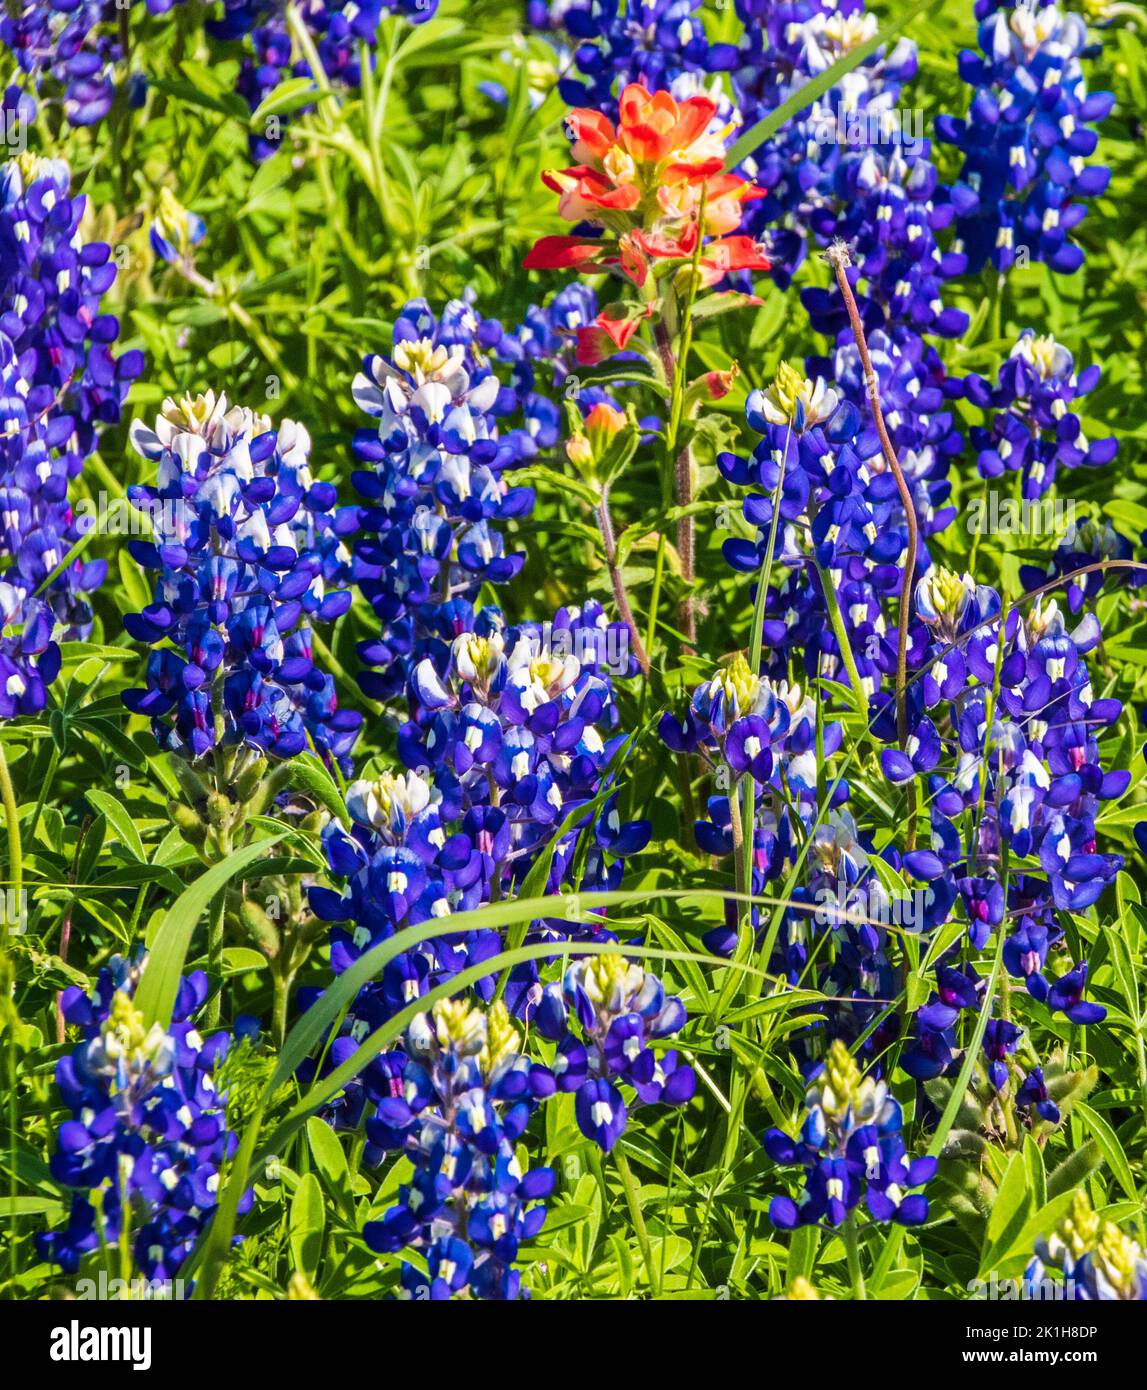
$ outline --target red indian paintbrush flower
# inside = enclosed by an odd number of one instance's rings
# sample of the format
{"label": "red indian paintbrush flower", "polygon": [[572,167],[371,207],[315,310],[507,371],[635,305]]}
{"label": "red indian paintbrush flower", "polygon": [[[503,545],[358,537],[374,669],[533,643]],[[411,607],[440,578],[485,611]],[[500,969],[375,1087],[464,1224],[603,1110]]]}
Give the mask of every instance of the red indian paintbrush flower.
{"label": "red indian paintbrush flower", "polygon": [[618,266],[639,287],[647,280],[650,259],[689,259],[695,254],[698,236],[712,238],[702,251],[699,268],[704,282],[712,285],[731,269],[769,269],[763,250],[747,236],[722,239],[740,225],[743,202],[763,195],[751,182],[724,170],[726,132],[712,128],[717,103],[705,95],[678,102],[666,90],[652,93],[639,84],[629,84],[621,95],[617,128],[602,112],[579,107],[568,116],[576,164],[567,169],[543,173],[544,182],[559,195],[559,212],[566,221],[599,225],[605,234],[599,238],[552,236],[540,238],[524,261],[527,269]]}

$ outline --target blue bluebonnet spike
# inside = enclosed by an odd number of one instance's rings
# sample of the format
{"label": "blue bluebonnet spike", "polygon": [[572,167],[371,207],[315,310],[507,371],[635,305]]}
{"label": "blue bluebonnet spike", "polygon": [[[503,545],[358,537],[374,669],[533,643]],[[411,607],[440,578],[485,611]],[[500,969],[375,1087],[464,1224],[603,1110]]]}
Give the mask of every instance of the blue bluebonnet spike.
{"label": "blue bluebonnet spike", "polygon": [[568,969],[562,983],[546,986],[535,1019],[539,1031],[559,1044],[553,1068],[559,1089],[575,1093],[577,1123],[583,1134],[608,1153],[624,1131],[633,1102],[626,1100],[622,1085],[632,1090],[642,1104],[683,1105],[694,1095],[695,1073],[673,1050],[656,1050],[650,1045],[679,1031],[687,1020],[680,999],[667,997],[659,979],[619,954],[606,953],[577,962]]}
{"label": "blue bluebonnet spike", "polygon": [[778,1129],[765,1133],[764,1148],[775,1164],[805,1168],[805,1187],[798,1201],[784,1195],[773,1198],[769,1211],[770,1220],[782,1230],[821,1222],[839,1228],[864,1199],[874,1221],[916,1225],[927,1219],[929,1203],[923,1194],[907,1191],[925,1185],[935,1173],[937,1163],[932,1158],[907,1161],[901,1133],[901,1110],[883,1082],[863,1075],[841,1039],[832,1042],[823,1066],[816,1071],[806,1097],[806,1113],[800,1136],[794,1140]]}
{"label": "blue bluebonnet spike", "polygon": [[131,489],[132,501],[152,519],[152,540],[131,543],[137,561],[158,573],[151,605],[124,620],[131,636],[156,648],[148,660],[148,687],[123,693],[128,709],[149,716],[160,745],[195,760],[220,744],[242,744],[278,758],[290,758],[310,745],[324,758],[346,767],[362,719],[357,712],[339,708],[331,678],[313,662],[311,622],[332,622],[349,607],[350,553],[344,541],[357,525],[355,509],[332,510],[333,490],[313,478],[309,464],[310,441],[305,428],[287,419],[273,429],[269,419],[212,393],[166,401],[153,429],[136,420],[131,439],[138,452],[155,466],[155,483]]}
{"label": "blue bluebonnet spike", "polygon": [[555,1090],[551,1072],[522,1056],[518,1034],[501,1002],[485,1011],[462,999],[442,1001],[411,1024],[406,1041],[406,1060],[390,1098],[382,1098],[366,1124],[368,1137],[381,1150],[402,1152],[414,1166],[413,1177],[399,1189],[397,1205],[363,1228],[363,1238],[374,1251],[393,1252],[412,1247],[425,1253],[430,1283],[407,1262],[402,1271],[402,1287],[407,1297],[439,1300],[461,1295],[500,1300],[529,1296],[516,1267],[520,1246],[539,1232],[545,1217],[544,1201],[556,1185],[552,1169],[522,1170],[514,1147],[534,1109]]}
{"label": "blue bluebonnet spike", "polygon": [[[228,1095],[215,1082],[232,1041],[226,1032],[202,1038],[193,1021],[207,994],[206,976],[198,971],[181,981],[170,1027],[147,1026],[133,999],[143,964],[116,957],[102,971],[90,996],[74,985],[63,992],[61,1005],[65,1022],[80,1029],[85,1041],[57,1062],[56,1082],[72,1117],[61,1124],[51,1165],[54,1180],[76,1191],[66,1227],[36,1235],[40,1255],[74,1274],[84,1256],[124,1239],[131,1243],[137,1269],[150,1279],[174,1279],[211,1218],[217,1203],[221,1168],[239,1147],[227,1121]],[[242,1197],[239,1210],[249,1209],[253,1195]]]}

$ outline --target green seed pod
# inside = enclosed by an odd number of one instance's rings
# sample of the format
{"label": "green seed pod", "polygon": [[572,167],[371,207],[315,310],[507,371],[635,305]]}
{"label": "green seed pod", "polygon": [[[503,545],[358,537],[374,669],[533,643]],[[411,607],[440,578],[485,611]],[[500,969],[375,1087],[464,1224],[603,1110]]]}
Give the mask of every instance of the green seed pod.
{"label": "green seed pod", "polygon": [[252,799],[267,770],[266,760],[260,758],[251,762],[241,773],[235,783],[235,800],[241,804],[245,804]]}
{"label": "green seed pod", "polygon": [[189,806],[177,801],[168,801],[169,815],[185,840],[193,846],[201,847],[206,841],[208,827],[202,817]]}
{"label": "green seed pod", "polygon": [[225,826],[231,819],[233,807],[229,799],[220,793],[216,792],[210,792],[207,799],[207,819],[212,826],[218,828]]}
{"label": "green seed pod", "polygon": [[205,802],[208,792],[207,784],[191,767],[187,762],[180,758],[172,758],[171,764],[182,789],[185,801],[190,805],[200,805]]}
{"label": "green seed pod", "polygon": [[239,916],[246,938],[269,960],[275,960],[280,952],[281,942],[279,930],[267,913],[260,906],[244,898],[239,908]]}

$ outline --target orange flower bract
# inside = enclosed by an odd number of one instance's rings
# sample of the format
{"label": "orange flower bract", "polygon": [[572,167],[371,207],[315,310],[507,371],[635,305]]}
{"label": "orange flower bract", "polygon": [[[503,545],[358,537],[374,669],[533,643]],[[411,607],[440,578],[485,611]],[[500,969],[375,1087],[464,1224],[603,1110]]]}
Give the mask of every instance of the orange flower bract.
{"label": "orange flower bract", "polygon": [[[545,171],[543,180],[559,197],[559,214],[569,222],[599,225],[606,234],[600,242],[580,241],[578,251],[554,257],[558,238],[543,238],[525,260],[527,269],[577,264],[617,265],[637,286],[645,283],[651,258],[686,259],[695,253],[698,235],[720,238],[739,227],[743,202],[763,195],[750,181],[725,170],[725,131],[713,128],[717,104],[707,96],[694,96],[679,102],[667,91],[651,92],[639,84],[629,84],[621,94],[617,126],[599,111],[579,107],[568,116],[574,164],[564,170]],[[759,248],[750,256],[742,246],[720,256],[715,242],[706,248],[706,275],[725,260],[735,267],[768,269],[768,263]]]}

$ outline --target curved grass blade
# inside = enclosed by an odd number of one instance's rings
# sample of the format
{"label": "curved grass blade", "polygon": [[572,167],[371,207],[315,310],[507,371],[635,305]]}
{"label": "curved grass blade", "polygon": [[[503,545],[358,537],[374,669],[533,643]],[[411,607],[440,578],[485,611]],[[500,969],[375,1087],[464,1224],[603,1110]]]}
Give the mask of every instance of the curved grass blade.
{"label": "curved grass blade", "polygon": [[[246,1188],[262,1121],[272,1097],[324,1035],[325,1031],[367,980],[377,975],[391,959],[426,938],[469,931],[484,926],[504,926],[579,909],[573,915],[601,906],[621,906],[647,901],[649,897],[723,899],[730,895],[725,890],[639,890],[589,893],[505,902],[458,914],[446,927],[440,919],[406,928],[361,957],[298,1022],[287,1038],[277,1064],[252,1111],[207,1238],[198,1255],[202,1268],[194,1297],[210,1299],[220,1277],[235,1227],[239,1201]],[[264,1148],[269,1150],[288,1139],[330,1095],[336,1094],[370,1060],[405,1029],[409,1022],[439,999],[455,994],[470,984],[526,960],[622,951],[636,957],[669,960],[681,958],[727,967],[729,962],[703,954],[606,943],[561,943],[552,941],[508,951],[468,968],[412,1003],[366,1040],[350,1059],[310,1091],[276,1130]],[[739,968],[772,980],[748,964]]]}
{"label": "curved grass blade", "polygon": [[148,956],[144,970],[135,994],[135,1002],[148,1025],[158,1021],[165,1029],[169,1024],[194,929],[212,901],[234,876],[258,858],[264,857],[286,831],[254,843],[232,854],[223,862],[212,867],[186,887],[164,916]]}

